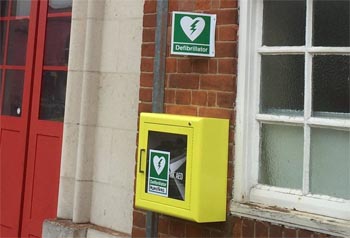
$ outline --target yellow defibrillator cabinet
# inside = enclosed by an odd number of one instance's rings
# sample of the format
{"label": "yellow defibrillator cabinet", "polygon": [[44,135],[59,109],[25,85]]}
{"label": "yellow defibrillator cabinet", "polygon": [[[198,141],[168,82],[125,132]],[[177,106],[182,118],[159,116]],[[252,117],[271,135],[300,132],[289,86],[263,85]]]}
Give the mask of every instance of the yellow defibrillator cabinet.
{"label": "yellow defibrillator cabinet", "polygon": [[135,207],[197,222],[213,222],[226,221],[226,204],[228,153],[228,143],[229,121],[225,119],[208,118],[200,117],[150,113],[141,113],[140,118],[136,185]]}

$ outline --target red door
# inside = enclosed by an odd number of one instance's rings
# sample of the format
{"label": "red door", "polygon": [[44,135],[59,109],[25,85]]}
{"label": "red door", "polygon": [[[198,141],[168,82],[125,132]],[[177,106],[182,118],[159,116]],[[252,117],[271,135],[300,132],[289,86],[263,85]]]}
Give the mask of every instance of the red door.
{"label": "red door", "polygon": [[1,82],[0,109],[1,113],[0,134],[0,166],[1,176],[0,199],[1,204],[0,233],[1,237],[40,237],[42,221],[47,218],[56,217],[59,175],[64,108],[68,55],[71,9],[71,1],[53,0],[10,0],[1,2],[1,39],[0,64]]}

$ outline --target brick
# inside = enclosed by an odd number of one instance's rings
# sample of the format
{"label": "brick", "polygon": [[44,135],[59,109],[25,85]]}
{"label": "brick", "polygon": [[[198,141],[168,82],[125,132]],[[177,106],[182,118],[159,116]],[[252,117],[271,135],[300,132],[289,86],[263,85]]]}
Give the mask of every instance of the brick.
{"label": "brick", "polygon": [[186,59],[179,59],[177,60],[178,68],[178,72],[181,73],[191,73],[192,71],[192,61],[190,59],[184,58]]}
{"label": "brick", "polygon": [[215,10],[209,11],[210,13],[217,14],[217,23],[218,27],[220,25],[237,24],[238,22],[237,13],[237,9],[217,9],[219,10]]}
{"label": "brick", "polygon": [[219,9],[220,7],[220,1],[222,0],[212,0],[211,7],[211,9]]}
{"label": "brick", "polygon": [[153,73],[141,73],[140,80],[140,86],[143,87],[152,87],[153,85],[153,77],[154,77]]}
{"label": "brick", "polygon": [[[229,143],[233,143],[234,141],[234,131],[235,133],[234,129],[230,129],[229,138]],[[235,154],[231,152],[230,154],[229,152],[229,156],[231,154]]]}
{"label": "brick", "polygon": [[155,53],[155,44],[153,43],[143,43],[141,48],[141,52],[142,56],[147,57],[153,57]]}
{"label": "brick", "polygon": [[175,105],[166,105],[165,109],[166,113],[172,114],[187,115],[196,116],[197,114],[197,108],[193,106],[189,106]]}
{"label": "brick", "polygon": [[195,9],[195,0],[179,0],[178,3],[178,10],[181,11],[194,11]]}
{"label": "brick", "polygon": [[210,236],[211,237],[216,238],[221,237],[225,237],[225,233],[221,231],[211,231]]}
{"label": "brick", "polygon": [[218,108],[200,108],[199,111],[199,116],[209,117],[220,118],[227,119],[231,119],[231,114],[232,114],[231,110]]}
{"label": "brick", "polygon": [[[229,163],[227,171],[227,178],[232,178],[233,177],[233,173],[234,169],[233,168],[233,164],[231,163]],[[231,152],[233,151],[229,151],[229,154],[233,153]]]}
{"label": "brick", "polygon": [[166,72],[169,73],[173,73],[177,72],[177,62],[176,58],[166,58]]}
{"label": "brick", "polygon": [[175,104],[175,90],[167,89],[165,89],[165,97],[164,99],[165,103],[171,104]]}
{"label": "brick", "polygon": [[235,94],[233,93],[223,93],[219,92],[221,93],[217,93],[217,105],[220,107],[229,108],[233,108],[233,106],[235,98]]}
{"label": "brick", "polygon": [[169,235],[167,234],[158,233],[158,238],[169,238]]}
{"label": "brick", "polygon": [[208,64],[208,59],[197,59],[193,60],[193,72],[198,73],[208,73],[209,63]]}
{"label": "brick", "polygon": [[176,92],[176,96],[175,101],[176,99],[176,104],[187,105],[191,104],[191,91],[187,90],[177,90]]}
{"label": "brick", "polygon": [[223,8],[237,8],[237,0],[222,0],[220,1],[221,3],[220,7]]}
{"label": "brick", "polygon": [[220,59],[218,63],[218,72],[221,74],[235,74],[237,69],[237,64],[235,59]]}
{"label": "brick", "polygon": [[158,232],[167,235],[169,234],[169,221],[167,217],[162,217],[162,215],[159,219],[158,224]]}
{"label": "brick", "polygon": [[216,106],[216,93],[212,92],[208,92],[208,106],[212,107],[215,106]]}
{"label": "brick", "polygon": [[269,224],[265,222],[260,221],[256,221],[255,226],[255,237],[258,238],[264,238],[268,237],[269,228]]}
{"label": "brick", "polygon": [[238,238],[242,237],[242,228],[243,220],[241,218],[237,217],[233,217],[233,219],[232,234],[234,238]]}
{"label": "brick", "polygon": [[[229,163],[233,163],[233,156],[235,151],[234,150],[234,146],[233,144],[229,144],[228,157],[229,157],[228,159]],[[232,133],[229,133],[229,137],[230,135]],[[232,177],[228,177],[228,178],[232,178],[233,176]],[[234,130],[229,130],[232,131]]]}
{"label": "brick", "polygon": [[269,237],[272,238],[281,238],[282,236],[282,227],[277,225],[270,225],[269,232]]}
{"label": "brick", "polygon": [[146,232],[145,229],[144,229],[133,227],[132,232],[132,237],[144,237],[146,236]]}
{"label": "brick", "polygon": [[143,19],[143,27],[155,27],[156,25],[156,14],[144,14]]}
{"label": "brick", "polygon": [[283,238],[296,238],[297,236],[296,229],[288,228],[284,227],[282,233],[283,231]]}
{"label": "brick", "polygon": [[331,237],[329,235],[321,233],[314,233],[314,237],[317,238],[324,238]]}
{"label": "brick", "polygon": [[254,237],[254,221],[249,219],[245,219],[243,220],[242,229],[242,237]]}
{"label": "brick", "polygon": [[217,71],[218,67],[218,60],[216,59],[210,59],[208,65],[209,63],[209,66],[208,73],[212,74],[216,74],[218,70]]}
{"label": "brick", "polygon": [[235,84],[235,77],[234,77],[231,75],[201,75],[200,80],[200,88],[203,89],[210,90],[227,91],[231,92],[234,90]]}
{"label": "brick", "polygon": [[206,106],[207,104],[207,92],[201,91],[192,91],[192,105]]}
{"label": "brick", "polygon": [[141,60],[141,72],[153,72],[154,59],[152,58],[147,58],[143,57]]}
{"label": "brick", "polygon": [[191,89],[198,89],[199,87],[199,75],[187,74],[171,74],[169,78],[169,87],[172,88]]}
{"label": "brick", "polygon": [[141,103],[140,102],[138,111],[139,113],[144,112],[152,112],[152,104],[150,103]]}
{"label": "brick", "polygon": [[168,6],[169,12],[176,11],[178,10],[178,0],[169,0]]}
{"label": "brick", "polygon": [[172,27],[172,16],[170,12],[169,11],[168,18],[169,18],[168,21],[167,37],[167,49],[169,49],[169,50],[166,50],[166,56],[169,57],[170,55],[170,46],[171,42],[172,29],[171,25]]}
{"label": "brick", "polygon": [[211,9],[211,0],[196,0],[195,3],[195,9],[198,10],[207,10]]}
{"label": "brick", "polygon": [[207,225],[208,229],[212,230],[223,231],[225,230],[225,224],[227,223],[223,222],[214,222],[210,223],[207,223]]}
{"label": "brick", "polygon": [[[227,181],[227,193],[230,194],[232,193],[233,183],[233,179],[232,178],[228,178]],[[230,199],[227,200],[230,202]]]}
{"label": "brick", "polygon": [[143,28],[142,39],[143,42],[155,42],[155,28]]}
{"label": "brick", "polygon": [[186,224],[186,237],[210,237],[210,232],[209,230],[199,226],[192,223],[188,224]]}
{"label": "brick", "polygon": [[152,89],[150,88],[140,88],[139,93],[139,100],[143,102],[152,102]]}
{"label": "brick", "polygon": [[237,47],[236,43],[228,42],[217,42],[216,45],[216,57],[220,58],[221,57],[226,57],[235,58],[237,55]]}
{"label": "brick", "polygon": [[219,26],[218,29],[218,41],[236,41],[237,39],[237,29],[238,29],[237,25],[225,25],[223,26]]}
{"label": "brick", "polygon": [[135,226],[141,228],[145,228],[145,224],[146,220],[145,215],[144,213],[136,210],[134,210],[133,213],[133,226]]}
{"label": "brick", "polygon": [[154,13],[156,12],[157,2],[156,0],[146,0],[144,4],[144,13]]}
{"label": "brick", "polygon": [[179,220],[171,220],[170,222],[169,231],[169,235],[171,235],[177,237],[185,237],[185,226],[184,222],[183,222]]}
{"label": "brick", "polygon": [[298,235],[298,238],[313,238],[313,233],[315,233],[310,231],[304,230],[299,230],[297,231]]}

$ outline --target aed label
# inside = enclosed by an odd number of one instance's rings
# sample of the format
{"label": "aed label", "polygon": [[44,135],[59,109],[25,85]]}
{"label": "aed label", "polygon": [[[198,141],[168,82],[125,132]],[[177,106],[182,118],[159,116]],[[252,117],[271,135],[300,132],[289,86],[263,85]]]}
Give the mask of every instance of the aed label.
{"label": "aed label", "polygon": [[149,150],[149,169],[148,174],[149,174],[147,183],[147,192],[149,193],[163,196],[168,197],[169,187],[169,170],[170,156],[170,152],[157,150],[151,150],[153,149]]}
{"label": "aed label", "polygon": [[205,14],[186,12],[178,12],[174,11],[173,14],[173,19],[171,45],[171,54],[184,55],[215,57],[215,36],[216,14]]}

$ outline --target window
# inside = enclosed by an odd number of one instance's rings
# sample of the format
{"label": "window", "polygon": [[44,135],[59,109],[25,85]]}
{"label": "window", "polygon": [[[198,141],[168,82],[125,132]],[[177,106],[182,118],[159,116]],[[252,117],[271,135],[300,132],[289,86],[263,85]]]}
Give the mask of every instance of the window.
{"label": "window", "polygon": [[350,0],[260,0],[240,1],[240,27],[238,83],[234,202],[245,202],[290,209],[350,221],[350,46]]}

